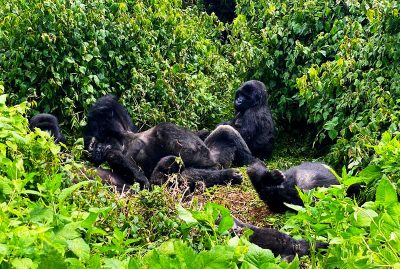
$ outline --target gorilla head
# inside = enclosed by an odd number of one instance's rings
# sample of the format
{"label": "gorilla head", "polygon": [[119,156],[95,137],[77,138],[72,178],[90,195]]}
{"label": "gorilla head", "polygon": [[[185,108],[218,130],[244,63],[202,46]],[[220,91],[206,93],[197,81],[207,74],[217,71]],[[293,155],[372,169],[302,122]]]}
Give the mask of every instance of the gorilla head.
{"label": "gorilla head", "polygon": [[236,91],[234,105],[236,112],[242,112],[252,107],[265,106],[267,102],[267,94],[265,85],[261,82],[256,80],[252,80],[245,83]]}
{"label": "gorilla head", "polygon": [[65,144],[65,139],[63,135],[60,130],[57,119],[54,115],[45,113],[40,113],[31,118],[29,122],[29,126],[30,130],[34,130],[34,128],[38,128],[42,130],[42,131],[46,131],[51,135],[54,137],[54,141],[57,143],[61,143]]}

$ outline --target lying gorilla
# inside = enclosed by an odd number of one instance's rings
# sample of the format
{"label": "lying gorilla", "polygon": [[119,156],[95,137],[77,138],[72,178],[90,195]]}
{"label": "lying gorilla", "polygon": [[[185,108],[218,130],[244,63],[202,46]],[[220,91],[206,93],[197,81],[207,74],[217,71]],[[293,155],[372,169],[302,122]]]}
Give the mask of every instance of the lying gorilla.
{"label": "lying gorilla", "polygon": [[339,184],[337,179],[324,164],[318,163],[306,162],[282,172],[277,170],[268,171],[264,164],[260,161],[257,161],[250,166],[247,170],[248,175],[253,185],[259,196],[268,206],[271,211],[278,212],[283,212],[289,209],[284,203],[299,205],[304,205],[298,194],[296,186],[302,190],[307,191],[316,187],[327,187],[327,186]]}
{"label": "lying gorilla", "polygon": [[61,143],[65,144],[65,139],[63,135],[60,130],[57,119],[54,115],[45,113],[40,113],[31,118],[29,122],[29,127],[32,132],[34,128],[38,128],[44,131],[47,131],[50,135],[54,137],[55,144],[56,143]]}
{"label": "lying gorilla", "polygon": [[126,181],[132,183],[136,181],[143,187],[147,187],[151,184],[159,184],[164,182],[162,175],[179,171],[179,166],[175,162],[175,157],[180,157],[184,165],[182,173],[187,177],[192,186],[197,181],[203,178],[206,186],[225,183],[230,180],[234,183],[241,183],[241,176],[238,171],[226,168],[232,165],[245,165],[255,161],[246,144],[236,130],[229,126],[221,126],[211,133],[204,142],[197,136],[186,128],[179,127],[171,123],[162,123],[144,132],[134,133],[127,127],[129,124],[125,122],[129,116],[114,96],[108,95],[98,99],[89,112],[88,123],[84,133],[85,149],[89,152],[94,163],[99,164],[107,161],[113,171]]}
{"label": "lying gorilla", "polygon": [[[297,240],[288,235],[281,232],[275,229],[269,228],[261,228],[254,226],[250,224],[244,223],[236,218],[234,218],[234,225],[233,229],[236,234],[240,234],[243,228],[248,228],[253,231],[253,234],[249,237],[249,241],[263,248],[271,250],[275,256],[280,255],[282,259],[286,260],[290,262],[297,255],[300,257],[308,254],[310,250],[310,245],[308,241],[302,240]],[[327,243],[317,242],[315,247],[318,251],[318,249],[325,249],[329,246]]]}
{"label": "lying gorilla", "polygon": [[[241,85],[236,91],[234,104],[236,116],[232,120],[219,124],[222,125],[229,125],[235,128],[240,134],[249,148],[253,156],[264,159],[271,155],[275,138],[275,129],[274,124],[267,100],[267,93],[265,85],[260,81],[254,80],[250,80]],[[206,130],[197,131],[197,135],[204,140],[208,134]]]}

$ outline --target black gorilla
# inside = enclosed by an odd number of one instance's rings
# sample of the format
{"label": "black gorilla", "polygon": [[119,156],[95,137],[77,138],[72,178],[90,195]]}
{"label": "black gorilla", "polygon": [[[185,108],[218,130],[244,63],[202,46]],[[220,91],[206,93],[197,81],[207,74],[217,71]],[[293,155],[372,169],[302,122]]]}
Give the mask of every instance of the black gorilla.
{"label": "black gorilla", "polygon": [[326,187],[332,185],[339,184],[337,179],[324,164],[318,163],[306,162],[282,172],[277,170],[268,171],[264,164],[260,160],[252,164],[247,170],[247,172],[253,185],[259,196],[268,206],[271,211],[278,212],[283,212],[290,209],[283,204],[285,203],[300,205],[304,205],[298,194],[296,186],[302,190],[306,191],[316,187]]}
{"label": "black gorilla", "polygon": [[54,115],[45,113],[40,113],[31,118],[29,122],[29,126],[30,130],[34,131],[34,128],[38,128],[42,130],[47,132],[54,137],[54,141],[57,143],[61,143],[65,144],[65,139],[63,135],[60,130],[57,119]]}
{"label": "black gorilla", "polygon": [[234,127],[246,142],[253,155],[260,158],[265,158],[271,155],[275,138],[275,129],[274,124],[267,100],[267,93],[265,85],[261,82],[256,80],[251,80],[246,82],[236,91],[234,104],[236,115],[233,119],[225,123]]}
{"label": "black gorilla", "polygon": [[[32,131],[36,128],[49,132],[53,137],[55,142],[58,143],[60,142],[65,144],[65,140],[64,136],[61,132],[59,127],[57,118],[51,114],[42,113],[35,116],[30,119],[29,127]],[[96,168],[92,170],[86,168],[82,168],[81,173],[87,177],[98,176],[102,179],[103,183],[116,187],[117,191],[128,190],[130,185],[125,181],[121,177],[114,173],[105,169],[100,168]]]}
{"label": "black gorilla", "polygon": [[180,168],[175,161],[175,157],[180,157],[184,165],[182,174],[186,176],[191,184],[202,178],[207,186],[224,183],[231,179],[233,183],[241,183],[241,175],[235,169],[225,169],[219,170],[219,168],[226,168],[231,165],[243,165],[251,163],[254,159],[245,143],[238,133],[233,128],[226,126],[221,126],[211,133],[209,137],[204,142],[197,136],[186,128],[179,127],[171,123],[161,123],[146,131],[138,133],[133,133],[126,122],[129,116],[113,95],[107,95],[97,100],[89,112],[88,123],[84,135],[85,147],[91,155],[92,160],[97,164],[107,162],[116,174],[128,182],[137,181],[143,187],[147,187],[151,184],[161,184],[164,180],[162,175],[173,172],[177,172]]}
{"label": "black gorilla", "polygon": [[92,160],[95,164],[99,164],[104,161],[101,155],[104,149],[100,148],[108,143],[118,143],[122,138],[122,134],[129,132],[137,132],[137,128],[133,124],[131,119],[128,113],[124,107],[118,103],[116,95],[107,95],[100,98],[96,103],[97,105],[92,107],[89,112],[87,125],[85,129],[84,138],[84,145],[85,149],[91,149],[92,147],[90,143],[94,142],[93,137],[98,145],[93,149],[96,151],[91,153]]}
{"label": "black gorilla", "polygon": [[[280,255],[282,259],[284,259],[291,262],[296,255],[300,257],[308,254],[310,250],[310,245],[308,241],[302,240],[297,240],[288,235],[281,232],[275,229],[267,228],[261,228],[254,226],[250,224],[244,223],[236,218],[234,218],[234,225],[233,229],[236,233],[240,233],[243,228],[248,228],[252,230],[253,234],[249,237],[249,241],[263,248],[271,250],[275,256]],[[316,242],[316,249],[324,249],[328,247],[328,243]]]}

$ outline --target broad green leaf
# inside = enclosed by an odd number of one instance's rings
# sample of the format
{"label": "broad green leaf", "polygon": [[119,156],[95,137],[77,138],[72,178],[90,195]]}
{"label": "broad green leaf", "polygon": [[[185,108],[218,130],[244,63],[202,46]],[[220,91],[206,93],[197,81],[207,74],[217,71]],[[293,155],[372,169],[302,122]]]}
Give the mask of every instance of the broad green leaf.
{"label": "broad green leaf", "polygon": [[197,221],[194,217],[193,219],[192,213],[191,213],[187,210],[183,208],[180,204],[177,205],[178,217],[181,219],[185,222],[189,224],[197,223]]}
{"label": "broad green leaf", "polygon": [[62,202],[75,191],[79,189],[83,186],[85,186],[91,184],[91,181],[83,181],[76,184],[71,186],[71,187],[64,189],[63,189],[58,198],[58,200],[60,203]]}
{"label": "broad green leaf", "polygon": [[376,193],[376,202],[380,203],[381,205],[386,206],[390,205],[392,203],[398,202],[397,194],[396,190],[394,186],[389,180],[386,175],[384,175],[381,180],[377,188]]}
{"label": "broad green leaf", "polygon": [[270,263],[275,261],[275,258],[272,252],[268,249],[264,249],[254,244],[251,244],[249,249],[246,255],[245,254],[244,260],[248,262],[256,268],[260,268],[261,265],[266,263]]}
{"label": "broad green leaf", "polygon": [[354,217],[356,225],[360,227],[369,227],[374,218],[378,216],[378,214],[374,211],[372,209],[356,208],[355,207]]}
{"label": "broad green leaf", "polygon": [[78,257],[82,260],[85,261],[89,259],[90,255],[90,248],[88,244],[81,238],[77,238],[72,240],[67,240],[67,244],[69,249]]}
{"label": "broad green leaf", "polygon": [[27,258],[15,258],[17,259],[13,259],[11,263],[12,264],[14,268],[19,269],[25,269],[32,268],[33,266],[33,261],[31,259]]}

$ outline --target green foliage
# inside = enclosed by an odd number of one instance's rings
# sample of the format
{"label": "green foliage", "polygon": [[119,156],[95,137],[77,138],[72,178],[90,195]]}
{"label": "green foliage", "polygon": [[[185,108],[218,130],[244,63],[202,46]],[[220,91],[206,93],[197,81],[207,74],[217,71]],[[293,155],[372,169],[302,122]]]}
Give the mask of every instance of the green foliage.
{"label": "green foliage", "polygon": [[398,1],[380,1],[371,0],[359,2],[348,2],[344,7],[346,12],[343,17],[331,20],[332,26],[329,32],[319,34],[321,39],[334,40],[334,56],[321,63],[314,63],[297,82],[302,100],[309,106],[309,122],[318,124],[320,131],[316,140],[321,141],[329,137],[335,144],[332,149],[329,160],[333,163],[344,160],[350,168],[365,165],[372,152],[366,145],[376,143],[383,131],[387,130],[396,131],[399,125],[398,102],[400,94],[400,68],[398,64],[400,57],[400,27],[400,17],[398,13]]}
{"label": "green foliage", "polygon": [[[245,238],[232,240],[229,231],[233,224],[233,220],[228,210],[217,204],[207,204],[202,211],[189,211],[178,205],[178,211],[171,207],[175,202],[164,187],[156,187],[152,191],[144,190],[125,197],[113,192],[98,180],[88,180],[84,177],[93,178],[89,168],[82,169],[82,165],[74,162],[70,157],[60,153],[60,146],[54,144],[53,139],[48,133],[37,130],[30,133],[25,115],[28,109],[27,103],[10,107],[6,106],[6,96],[1,85],[0,92],[0,263],[2,268],[179,268],[235,268],[239,267],[244,268],[298,268],[298,260],[290,264],[281,261],[268,250],[264,250],[249,243]],[[77,182],[71,185],[71,179]]]}
{"label": "green foliage", "polygon": [[[361,207],[353,200],[346,196],[346,188],[342,186],[328,188],[320,188],[300,195],[305,203],[305,208],[298,208],[298,214],[291,217],[285,225],[285,230],[290,230],[292,234],[299,234],[304,238],[314,242],[328,239],[329,247],[326,253],[316,255],[311,257],[311,265],[320,268],[375,268],[386,266],[396,268],[400,263],[400,256],[398,250],[400,246],[400,204],[397,198],[396,189],[385,176],[379,183],[376,192],[376,201],[364,203]],[[342,182],[355,181],[344,172]]]}
{"label": "green foliage", "polygon": [[135,123],[151,125],[163,121],[169,121],[191,127],[210,125],[217,122],[231,110],[231,91],[243,80],[235,75],[235,67],[223,57],[220,51],[219,32],[222,26],[215,22],[215,18],[199,12],[196,7],[181,9],[181,1],[158,0],[154,1],[125,1],[117,3],[109,0],[95,1],[10,1],[0,6],[0,80],[4,81],[8,89],[13,89],[9,96],[15,101],[28,99],[38,101],[37,110],[41,112],[52,112],[66,120],[69,126],[78,127],[84,123],[87,110],[97,98],[107,93],[121,95],[122,104],[126,105]]}

